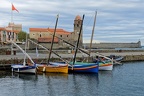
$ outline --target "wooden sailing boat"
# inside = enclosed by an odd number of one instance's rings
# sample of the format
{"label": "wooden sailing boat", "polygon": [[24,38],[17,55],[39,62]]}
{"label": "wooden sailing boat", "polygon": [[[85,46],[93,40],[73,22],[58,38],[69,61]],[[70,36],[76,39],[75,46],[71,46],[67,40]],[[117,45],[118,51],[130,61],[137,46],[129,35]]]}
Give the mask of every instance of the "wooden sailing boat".
{"label": "wooden sailing boat", "polygon": [[[14,45],[20,49],[24,54],[25,55],[23,64],[13,64],[11,65],[12,69],[12,71],[20,73],[36,73],[36,68],[35,64],[31,58],[26,52],[26,44],[25,47],[25,51],[18,45],[14,42],[13,43],[12,34],[10,40],[11,38],[11,47],[13,50],[13,45]],[[18,11],[13,5],[12,3],[12,5],[11,19],[11,22],[13,22],[13,10],[16,10],[18,13]],[[26,56],[29,58],[32,64],[30,65],[26,65],[25,58],[26,60]],[[11,32],[15,31],[13,29],[13,27],[12,25]],[[27,39],[27,34],[26,36],[26,41]],[[27,40],[26,43],[27,45]],[[11,51],[13,51],[12,49]]]}
{"label": "wooden sailing boat", "polygon": [[[54,73],[68,73],[68,67],[67,63],[68,65],[68,61],[63,59],[62,58],[62,57],[55,52],[51,50],[54,54],[58,56],[63,62],[67,62],[66,64],[59,64],[55,62],[49,62],[48,66],[47,64],[36,64],[37,68],[37,71],[40,72]],[[48,51],[49,53],[50,51],[50,49],[46,48],[46,47],[35,42],[29,39],[27,40],[29,41],[37,46],[38,46]],[[47,67],[47,72],[46,70]]]}
{"label": "wooden sailing boat", "polygon": [[[96,54],[98,58],[97,58],[99,61],[98,60],[99,64],[99,70],[112,70],[113,68],[113,60],[112,59],[102,55],[98,54]],[[96,20],[97,10],[95,13],[94,23],[92,31],[91,39],[90,44],[89,55],[90,53],[91,54],[92,43],[94,32]],[[100,57],[104,58],[102,59],[98,57]],[[88,60],[90,57],[90,55],[89,56]],[[96,58],[95,57],[95,59],[96,59]]]}
{"label": "wooden sailing boat", "polygon": [[69,66],[69,71],[72,72],[85,73],[85,72],[88,73],[98,73],[98,63],[94,63],[88,62],[90,63],[86,62],[76,62],[76,57],[79,43],[79,41],[82,29],[84,17],[84,14],[83,17],[81,25],[79,34],[77,43],[74,56],[73,61],[73,62],[69,63],[73,65],[71,66]]}
{"label": "wooden sailing boat", "polygon": [[[88,72],[98,73],[98,63],[88,62],[77,62],[75,61],[77,52],[77,50],[79,50],[88,55],[90,54],[84,50],[83,49],[78,47],[80,37],[82,29],[83,22],[84,18],[84,14],[83,16],[83,20],[82,21],[80,30],[78,38],[77,46],[76,46],[72,44],[67,41],[66,41],[61,38],[57,36],[55,36],[64,42],[72,46],[72,47],[76,47],[75,55],[73,59],[73,60],[74,61],[69,63],[69,69],[68,67],[69,72],[77,72],[84,73],[82,72],[90,73]],[[65,64],[65,62],[57,62],[57,64]],[[51,35],[53,35],[52,33]]]}
{"label": "wooden sailing boat", "polygon": [[[68,73],[68,64],[55,64],[51,62],[49,62],[50,60],[51,55],[53,46],[54,39],[57,25],[58,21],[58,19],[59,15],[57,15],[56,23],[54,32],[51,44],[51,49],[49,51],[49,56],[47,64],[37,64],[37,71],[40,72],[53,73]],[[47,50],[49,50],[47,48],[41,45],[34,43],[37,45]]]}
{"label": "wooden sailing boat", "polygon": [[[107,57],[103,55],[101,55],[97,53],[94,53],[99,57],[100,57],[98,62],[99,64],[99,70],[112,70],[113,68],[113,60],[112,59]],[[96,20],[97,11],[96,10],[94,21],[92,32],[91,40],[90,45],[90,50],[89,51],[87,50],[82,49],[78,47],[76,48],[79,50],[84,53],[88,55],[88,60],[88,62],[78,62],[75,64],[82,64],[86,63],[90,63],[93,62],[89,60],[89,59],[93,57],[89,56],[91,55],[91,50],[93,37],[94,31]],[[66,43],[74,47],[76,46],[68,42],[57,36],[56,37],[62,40]],[[100,58],[105,58],[105,60],[103,61],[100,60]]]}
{"label": "wooden sailing boat", "polygon": [[[113,60],[103,55],[101,55],[97,53],[95,54],[100,57],[105,58],[105,60],[103,61],[102,62],[99,58],[98,64],[99,62],[99,70],[112,70],[113,68]],[[87,51],[78,47],[76,48],[79,50],[84,53],[88,55],[88,61],[89,62],[76,62],[75,64],[81,65],[80,64],[84,65],[88,63],[89,63],[93,62],[89,60],[89,58],[92,58],[90,57],[91,51],[92,43],[94,31],[96,20],[97,11],[96,10],[94,21],[92,32],[91,40],[90,45],[90,50],[88,51],[87,49]],[[62,41],[74,47],[76,46],[68,42],[57,36],[56,37],[58,38],[62,40],[64,40]],[[82,67],[81,66],[76,69],[79,70],[78,68]],[[70,69],[68,70],[74,70],[72,69],[68,68]],[[72,64],[72,63],[73,62],[69,63]]]}
{"label": "wooden sailing boat", "polygon": [[11,43],[17,47],[23,52],[26,57],[28,57],[31,62],[31,64],[26,64],[25,61],[25,57],[24,59],[24,63],[22,64],[12,64],[11,67],[13,72],[22,73],[30,73],[35,74],[36,72],[36,65],[29,55],[18,45],[14,42],[12,41]]}

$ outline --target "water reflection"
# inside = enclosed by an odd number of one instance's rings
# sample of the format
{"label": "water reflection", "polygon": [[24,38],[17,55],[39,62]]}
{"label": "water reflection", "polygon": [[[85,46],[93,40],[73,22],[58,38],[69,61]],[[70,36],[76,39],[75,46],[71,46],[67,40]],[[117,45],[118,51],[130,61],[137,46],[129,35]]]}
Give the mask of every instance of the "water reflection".
{"label": "water reflection", "polygon": [[[19,89],[20,94],[21,93],[23,93],[24,96],[28,96],[32,94],[35,90],[38,90],[34,93],[39,96],[43,95],[44,96],[57,96],[61,95],[68,96],[77,96],[84,95],[84,96],[89,94],[90,96],[97,95],[100,93],[98,92],[102,90],[100,89],[104,87],[111,86],[108,84],[111,84],[111,79],[110,79],[112,76],[111,72],[99,72],[99,74],[76,74],[78,73],[70,74],[50,73],[38,73],[37,75],[21,74],[15,73],[11,73],[11,77],[12,77],[14,82],[12,83],[14,84],[13,87],[16,87],[11,91],[13,92]],[[43,90],[44,90],[44,92],[40,91]],[[107,83],[106,85],[104,84]]]}
{"label": "water reflection", "polygon": [[[52,73],[49,73],[45,74],[41,74],[42,78],[44,78],[46,79],[42,81],[45,82],[45,85],[43,86],[45,90],[45,94],[49,95],[50,96],[60,96],[58,95],[65,96],[80,96],[80,94],[85,96],[87,94],[91,95],[95,95],[98,91],[97,92],[98,83],[99,79],[98,81],[98,74],[62,74]],[[39,79],[40,81],[40,78]],[[96,91],[93,91],[94,90]]]}
{"label": "water reflection", "polygon": [[74,94],[71,96],[79,96],[81,92],[81,96],[83,95],[86,96],[84,95],[89,94],[89,96],[97,95],[98,93],[98,89],[97,91],[98,87],[97,89],[99,80],[99,74],[70,74],[69,77],[70,81],[69,85],[70,89],[71,89],[70,94]]}
{"label": "water reflection", "polygon": [[65,91],[63,90],[67,90],[68,80],[68,74],[54,73],[47,73],[46,72],[45,77],[47,80],[47,84],[46,82],[47,89],[46,90],[48,95],[51,96],[58,96],[58,94],[65,94]]}
{"label": "water reflection", "polygon": [[[112,92],[113,91],[111,87],[113,86],[113,79],[112,81],[113,77],[113,71],[99,71],[99,77],[98,90],[98,95],[103,96],[111,96],[110,92],[111,94]],[[107,93],[108,92],[110,93]]]}
{"label": "water reflection", "polygon": [[21,79],[25,81],[28,80],[26,81],[32,80],[33,81],[37,81],[38,77],[37,75],[31,74],[25,74],[13,73],[12,71],[12,76],[13,78],[17,78]]}

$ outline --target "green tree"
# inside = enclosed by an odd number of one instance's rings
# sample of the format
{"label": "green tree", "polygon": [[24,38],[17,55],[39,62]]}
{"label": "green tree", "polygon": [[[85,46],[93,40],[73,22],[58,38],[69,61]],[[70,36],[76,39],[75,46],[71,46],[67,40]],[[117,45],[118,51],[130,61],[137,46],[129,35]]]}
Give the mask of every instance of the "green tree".
{"label": "green tree", "polygon": [[26,32],[22,31],[18,33],[18,40],[21,41],[26,41],[26,35],[27,35],[29,39],[29,34]]}

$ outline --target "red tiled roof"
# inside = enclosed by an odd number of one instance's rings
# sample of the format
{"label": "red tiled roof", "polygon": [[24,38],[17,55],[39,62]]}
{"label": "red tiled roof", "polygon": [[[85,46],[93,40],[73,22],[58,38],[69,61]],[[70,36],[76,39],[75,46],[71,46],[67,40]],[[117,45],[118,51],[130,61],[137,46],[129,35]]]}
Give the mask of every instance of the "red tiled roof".
{"label": "red tiled roof", "polygon": [[[13,30],[14,33],[19,33],[21,31],[15,30]],[[13,31],[11,30],[6,30],[7,32],[11,32]]]}
{"label": "red tiled roof", "polygon": [[[4,31],[11,32],[13,31],[11,30],[6,30],[6,28],[2,27],[0,27],[0,31]],[[19,33],[21,31],[15,30],[13,30],[14,33]]]}
{"label": "red tiled roof", "polygon": [[0,30],[5,30],[5,28],[4,27],[0,27]]}
{"label": "red tiled roof", "polygon": [[[42,42],[40,43],[44,42],[42,43],[48,43],[52,42],[52,37],[47,37],[49,38],[38,38],[38,42]],[[56,36],[54,39],[54,43],[58,43],[58,38]]]}
{"label": "red tiled roof", "polygon": [[32,31],[39,32],[48,32],[48,28],[29,28],[29,32],[34,32]]}
{"label": "red tiled roof", "polygon": [[[29,32],[54,32],[55,29],[53,28],[29,28]],[[72,33],[67,31],[66,31],[62,29],[58,29],[60,28],[56,29],[56,33],[58,34],[62,34],[60,35],[65,34],[67,35]]]}
{"label": "red tiled roof", "polygon": [[75,18],[75,20],[81,20],[81,18],[78,14]]}

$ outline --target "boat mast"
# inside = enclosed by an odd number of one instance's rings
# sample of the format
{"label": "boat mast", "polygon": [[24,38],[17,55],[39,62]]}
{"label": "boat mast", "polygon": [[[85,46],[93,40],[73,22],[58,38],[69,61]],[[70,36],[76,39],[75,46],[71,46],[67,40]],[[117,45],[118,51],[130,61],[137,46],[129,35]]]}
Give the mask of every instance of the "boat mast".
{"label": "boat mast", "polygon": [[50,59],[53,46],[54,39],[56,31],[58,21],[59,15],[57,15],[56,24],[55,25],[54,34],[52,39],[50,51],[48,60],[47,64],[49,64]]}
{"label": "boat mast", "polygon": [[[29,41],[37,46],[38,46],[44,49],[49,52],[50,52],[50,49],[46,48],[46,47],[35,42],[29,39],[27,40]],[[52,53],[53,53],[58,56],[61,60],[69,64],[69,61],[65,60],[58,54],[52,50],[51,49]]]}
{"label": "boat mast", "polygon": [[[26,54],[24,56],[24,60],[23,64],[25,67],[26,63]],[[27,32],[26,35],[26,39],[25,43],[26,41],[25,46],[25,51],[26,53],[27,42]]]}
{"label": "boat mast", "polygon": [[[80,30],[77,43],[74,56],[73,60],[73,64],[74,66],[75,61],[78,48],[79,42],[79,41],[81,34],[83,24],[84,16],[85,16],[84,14],[82,20]],[[73,71],[73,66],[72,68]]]}
{"label": "boat mast", "polygon": [[[95,14],[93,27],[92,32],[90,44],[89,54],[91,54],[92,41],[93,39],[94,32],[96,21],[97,12],[96,10]],[[89,57],[90,57],[90,56],[89,55]]]}
{"label": "boat mast", "polygon": [[[73,47],[75,47],[75,45],[70,43],[67,41],[63,39],[58,36],[54,36],[66,43]],[[88,55],[89,55],[89,51],[88,53],[86,49],[86,52],[84,49],[80,48],[78,48],[79,50]],[[53,35],[52,33],[51,35]]]}
{"label": "boat mast", "polygon": [[13,41],[11,41],[11,43],[21,50],[24,54],[25,55],[30,59],[31,63],[35,64],[31,57],[18,45]]}

